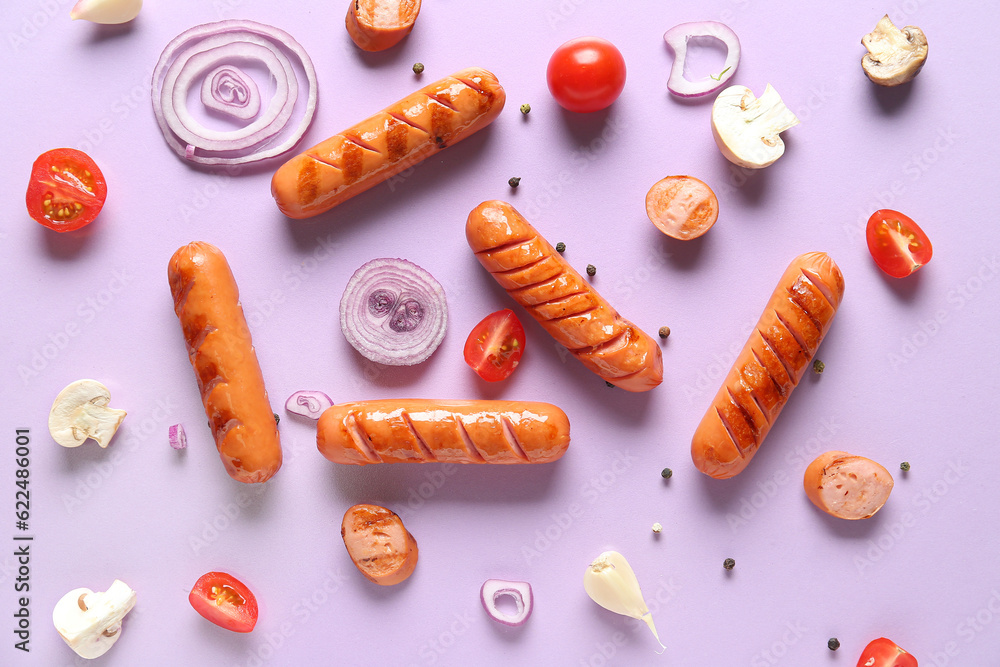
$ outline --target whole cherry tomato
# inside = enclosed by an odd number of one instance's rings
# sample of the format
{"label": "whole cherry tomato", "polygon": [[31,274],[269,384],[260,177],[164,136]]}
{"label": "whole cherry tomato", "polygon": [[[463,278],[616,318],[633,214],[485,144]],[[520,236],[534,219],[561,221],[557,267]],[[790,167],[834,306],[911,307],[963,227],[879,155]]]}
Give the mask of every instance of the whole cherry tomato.
{"label": "whole cherry tomato", "polygon": [[888,275],[898,278],[906,277],[930,261],[932,254],[932,245],[926,234],[911,218],[897,211],[886,209],[875,211],[868,221],[866,232],[867,243],[871,254],[877,265]]}
{"label": "whole cherry tomato", "polygon": [[251,632],[255,626],[258,616],[258,606],[255,596],[245,585],[233,576],[223,572],[209,572],[199,578],[189,595],[189,601],[196,611],[209,621],[228,630],[241,633]]}
{"label": "whole cherry tomato", "polygon": [[107,187],[102,173],[96,164],[87,154],[75,149],[60,148],[47,151],[38,157],[34,162],[26,195],[26,204],[29,215],[39,223],[58,232],[73,231],[90,223],[102,209],[107,195]]}
{"label": "whole cherry tomato", "polygon": [[552,54],[547,69],[547,81],[550,92],[561,106],[572,112],[593,112],[610,106],[618,97],[624,88],[626,77],[625,62],[619,50],[607,40],[595,37],[581,37],[564,43]]}
{"label": "whole cherry tomato", "polygon": [[916,658],[899,647],[889,639],[883,637],[874,640],[867,645],[857,663],[857,667],[919,667]]}
{"label": "whole cherry tomato", "polygon": [[523,327],[513,311],[506,309],[489,315],[476,325],[467,339],[464,350],[465,362],[486,381],[495,382],[507,378],[517,367],[525,346],[525,335]]}

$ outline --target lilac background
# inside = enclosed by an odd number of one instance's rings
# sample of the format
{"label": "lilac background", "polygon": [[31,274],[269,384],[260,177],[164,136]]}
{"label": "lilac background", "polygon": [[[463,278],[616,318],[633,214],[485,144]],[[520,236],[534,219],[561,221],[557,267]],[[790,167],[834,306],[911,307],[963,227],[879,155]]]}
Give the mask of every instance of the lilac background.
{"label": "lilac background", "polygon": [[[995,3],[915,1],[829,3],[808,13],[799,2],[526,0],[492,3],[427,0],[412,36],[387,53],[362,55],[343,30],[344,2],[289,5],[261,0],[149,1],[132,27],[106,28],[68,20],[70,0],[17,0],[1,12],[4,150],[0,276],[8,287],[2,330],[3,534],[12,534],[14,428],[31,427],[32,653],[13,650],[13,548],[0,549],[1,664],[65,665],[75,661],[49,621],[55,600],[75,586],[104,590],[117,576],[139,592],[119,643],[98,664],[490,664],[853,665],[867,641],[886,634],[928,665],[995,665],[1000,654],[1000,590],[996,429],[990,425],[998,405],[997,154]],[[267,191],[275,163],[234,176],[188,168],[165,147],[148,104],[148,77],[164,44],[194,24],[235,17],[267,22],[291,32],[314,58],[320,85],[318,112],[302,148],[351,125],[428,82],[472,64],[495,71],[508,93],[508,107],[492,127],[421,165],[406,180],[377,188],[308,223],[286,220]],[[529,340],[521,368],[501,385],[482,383],[461,361],[465,336],[485,314],[512,304],[469,252],[462,229],[469,209],[488,198],[509,198],[577,268],[597,264],[596,286],[620,311],[650,333],[666,323],[663,385],[642,396],[608,388],[552,342],[520,309]],[[316,453],[312,424],[283,413],[283,399],[302,387],[324,389],[338,402],[381,397],[498,398],[551,401],[572,419],[573,445],[557,464],[536,467],[334,466]],[[830,252],[846,274],[846,298],[820,354],[827,372],[805,378],[752,465],[734,481],[710,481],[690,464],[689,439],[782,271],[793,257],[810,249]],[[170,253],[192,239],[221,246],[237,277],[285,448],[284,469],[264,487],[230,481],[217,459],[164,276]],[[660,35],[678,22],[725,20],[741,38],[744,58],[732,83],[775,88],[803,123],[784,134],[787,154],[767,170],[745,175],[722,158],[710,137],[710,103],[679,103],[664,88],[671,61]],[[430,270],[447,289],[451,317],[445,342],[427,363],[413,369],[382,368],[359,358],[339,332],[337,308],[346,280],[363,261],[381,256],[402,256]],[[41,151],[58,146],[84,147],[101,166],[111,193],[100,219],[81,234],[56,236],[25,216],[23,194],[30,164]],[[562,112],[543,81],[547,58],[560,42],[597,33],[618,45],[629,67],[625,93],[608,111],[584,116]],[[817,453],[836,448],[875,458],[892,471],[897,485],[886,507],[871,520],[849,524],[819,513],[800,489],[803,468]],[[420,565],[404,585],[378,589],[354,571],[337,532],[344,510],[355,502],[379,502],[397,511],[420,543]],[[50,401],[65,384],[83,377],[99,378],[129,415],[109,449],[57,447],[47,434]],[[696,175],[716,189],[721,219],[703,239],[682,244],[662,236],[645,217],[643,197],[654,181],[675,172]],[[928,64],[913,84],[898,90],[878,89],[862,75],[860,39],[887,9],[897,24],[922,26],[931,44]],[[934,241],[934,261],[908,280],[889,280],[872,264],[862,234],[868,215],[881,207],[901,209],[919,222]],[[581,584],[584,567],[606,548],[625,553],[639,577],[667,651],[661,657],[643,624],[603,611],[588,599]],[[202,621],[185,600],[193,581],[210,569],[230,570],[251,586],[261,603],[260,623],[245,637]],[[480,584],[492,577],[531,581],[537,604],[528,625],[513,631],[488,620],[477,599]],[[169,424],[186,424],[190,449],[178,454],[165,441]],[[693,55],[699,72],[723,61],[721,53],[705,49]],[[418,80],[409,69],[418,59],[428,68]],[[825,648],[832,635],[844,644],[835,654]],[[738,563],[729,575],[720,566],[729,555]],[[523,178],[515,193],[505,183],[513,174]]]}

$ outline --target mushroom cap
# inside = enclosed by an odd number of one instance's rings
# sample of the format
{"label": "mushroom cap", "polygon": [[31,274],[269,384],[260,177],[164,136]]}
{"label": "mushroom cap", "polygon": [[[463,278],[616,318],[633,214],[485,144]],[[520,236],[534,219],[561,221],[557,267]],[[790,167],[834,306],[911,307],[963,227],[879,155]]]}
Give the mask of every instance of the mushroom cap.
{"label": "mushroom cap", "polygon": [[781,132],[799,123],[798,118],[785,106],[780,96],[771,85],[767,84],[764,92],[759,98],[755,98],[750,88],[740,85],[730,86],[720,93],[713,104],[712,113],[712,130],[715,141],[723,155],[731,162],[743,167],[757,169],[769,166],[783,155],[785,147],[780,137]]}
{"label": "mushroom cap", "polygon": [[136,593],[117,578],[107,592],[95,592],[88,588],[74,589],[63,596],[54,607],[52,616],[54,625],[67,644],[80,656],[89,659],[99,657],[109,650],[120,636],[122,619],[135,605]]}
{"label": "mushroom cap", "polygon": [[862,67],[869,79],[878,85],[889,86],[896,86],[910,81],[917,75],[925,63],[928,52],[927,38],[919,27],[907,26],[902,29],[897,28],[886,14],[879,21],[873,31],[864,36],[861,40],[868,52],[862,59]]}
{"label": "mushroom cap", "polygon": [[94,437],[104,447],[125,415],[124,411],[108,408],[110,393],[106,386],[96,380],[82,379],[69,384],[58,394],[51,407],[48,424],[50,433],[56,442],[65,447],[78,447],[90,437]]}

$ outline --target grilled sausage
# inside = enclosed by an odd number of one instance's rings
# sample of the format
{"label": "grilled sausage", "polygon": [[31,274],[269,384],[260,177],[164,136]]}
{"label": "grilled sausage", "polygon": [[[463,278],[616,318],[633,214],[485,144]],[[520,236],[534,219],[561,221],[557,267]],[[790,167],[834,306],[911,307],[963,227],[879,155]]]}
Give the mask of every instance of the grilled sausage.
{"label": "grilled sausage", "polygon": [[755,454],[787,400],[811,362],[843,298],[844,281],[840,270],[829,256],[818,251],[798,256],[783,274],[765,310],[697,429],[692,440],[692,459],[700,471],[714,478],[729,478],[741,472]]}
{"label": "grilled sausage", "polygon": [[275,474],[281,465],[282,455],[274,414],[269,404],[260,368],[239,299],[237,284],[222,251],[208,243],[196,242],[182,247],[175,252],[168,265],[168,275],[175,311],[180,321],[190,360],[195,371],[206,412],[220,455],[228,473],[235,480],[247,483],[264,482]]}
{"label": "grilled sausage", "polygon": [[335,463],[352,464],[415,462],[491,463],[497,464],[544,463],[561,458],[569,443],[569,421],[559,408],[546,403],[507,401],[436,401],[417,399],[377,400],[335,405],[323,412],[317,426],[317,447],[324,456]]}
{"label": "grilled sausage", "polygon": [[390,510],[377,505],[359,504],[348,509],[343,519],[341,534],[352,562],[366,578],[379,585],[395,585],[407,579],[414,571],[418,558],[418,548],[415,539],[405,528],[400,517]]}
{"label": "grilled sausage", "polygon": [[818,508],[835,517],[851,520],[865,519],[871,517],[886,503],[894,483],[890,474],[882,465],[865,457],[850,455],[841,451],[831,451],[820,455],[810,464],[805,472],[803,482],[806,495]]}
{"label": "grilled sausage", "polygon": [[320,143],[282,165],[272,177],[271,192],[280,210],[290,218],[305,218],[317,215],[405,170],[420,161],[465,138],[492,122],[504,107],[505,92],[493,74],[480,68],[468,68],[427,86],[349,129]]}
{"label": "grilled sausage", "polygon": [[468,217],[466,232],[468,242],[480,262],[512,297],[527,310],[556,341],[564,346],[590,370],[606,381],[628,391],[641,392],[654,388],[662,382],[662,355],[657,343],[634,324],[623,318],[596,292],[508,202],[487,201],[476,207]]}
{"label": "grilled sausage", "polygon": [[346,21],[346,29],[355,44],[363,50],[373,52],[387,49],[395,45],[410,33],[420,10],[421,0],[350,0]]}

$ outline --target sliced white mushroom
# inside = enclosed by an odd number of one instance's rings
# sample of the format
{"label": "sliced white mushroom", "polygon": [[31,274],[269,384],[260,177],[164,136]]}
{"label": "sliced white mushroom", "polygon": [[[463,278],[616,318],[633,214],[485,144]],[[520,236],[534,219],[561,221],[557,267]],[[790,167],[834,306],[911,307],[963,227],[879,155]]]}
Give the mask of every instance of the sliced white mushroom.
{"label": "sliced white mushroom", "polygon": [[755,98],[751,90],[743,85],[731,86],[722,91],[714,102],[712,112],[712,125],[713,135],[720,150],[727,159],[740,166],[754,169],[768,167],[784,153],[784,144],[778,134],[800,123],[798,119],[786,106],[771,85],[767,84],[764,92],[760,98]]}
{"label": "sliced white mushroom", "polygon": [[133,20],[138,14],[142,7],[142,0],[80,0],[72,9],[70,15],[72,20],[82,19],[101,24],[120,24]]}
{"label": "sliced white mushroom", "polygon": [[862,38],[862,43],[869,52],[862,58],[862,67],[869,79],[878,85],[887,86],[896,86],[910,81],[917,75],[924,64],[928,53],[928,44],[924,34],[920,28],[913,26],[906,26],[901,30],[894,25],[886,14],[877,24],[874,30]]}
{"label": "sliced white mushroom", "polygon": [[102,448],[106,448],[126,415],[126,411],[107,407],[110,400],[109,390],[102,383],[88,379],[83,379],[72,383],[63,389],[55,399],[50,412],[48,425],[50,433],[57,443],[65,447],[76,447],[82,444],[89,438],[95,439]]}
{"label": "sliced white mushroom", "polygon": [[136,604],[136,593],[117,578],[106,592],[95,592],[87,588],[74,589],[59,599],[53,611],[53,623],[65,642],[81,657],[91,659],[99,657],[108,651],[120,637],[123,619]]}

